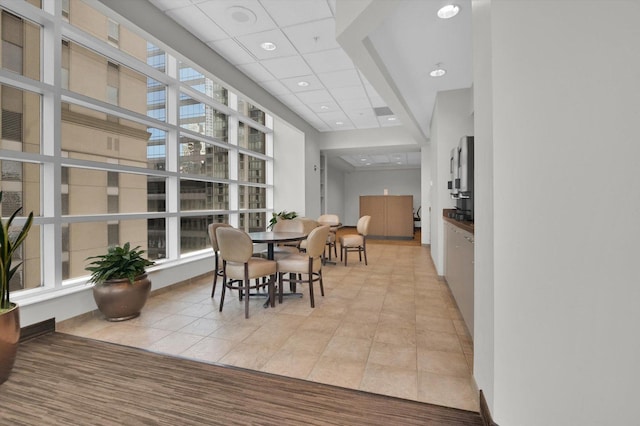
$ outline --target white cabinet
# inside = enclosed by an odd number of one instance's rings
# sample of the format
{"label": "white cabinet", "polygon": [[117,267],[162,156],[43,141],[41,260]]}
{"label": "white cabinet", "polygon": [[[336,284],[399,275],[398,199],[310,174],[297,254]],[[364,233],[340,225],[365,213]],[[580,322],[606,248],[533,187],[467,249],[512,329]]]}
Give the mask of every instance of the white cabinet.
{"label": "white cabinet", "polygon": [[445,278],[449,286],[468,329],[473,338],[474,314],[474,235],[448,222],[445,222]]}

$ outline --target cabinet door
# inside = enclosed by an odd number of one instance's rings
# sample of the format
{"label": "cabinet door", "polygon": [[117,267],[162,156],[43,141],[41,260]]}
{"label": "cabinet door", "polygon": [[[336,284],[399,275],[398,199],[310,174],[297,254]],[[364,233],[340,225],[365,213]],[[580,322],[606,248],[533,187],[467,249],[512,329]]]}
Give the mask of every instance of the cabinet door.
{"label": "cabinet door", "polygon": [[387,196],[386,199],[386,235],[393,237],[413,237],[413,196]]}
{"label": "cabinet door", "polygon": [[370,215],[371,219],[369,225],[369,235],[374,236],[385,236],[386,210],[384,206],[384,200],[383,196],[360,196],[360,216]]}

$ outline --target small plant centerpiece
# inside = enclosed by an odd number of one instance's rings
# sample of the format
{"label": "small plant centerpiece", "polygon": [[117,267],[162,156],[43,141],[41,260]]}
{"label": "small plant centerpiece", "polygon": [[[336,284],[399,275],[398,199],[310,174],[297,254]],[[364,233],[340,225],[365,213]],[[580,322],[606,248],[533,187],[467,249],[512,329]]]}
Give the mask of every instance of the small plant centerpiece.
{"label": "small plant centerpiece", "polygon": [[93,292],[94,298],[99,309],[108,321],[121,321],[131,319],[138,316],[148,297],[151,287],[151,282],[147,277],[146,268],[155,263],[143,257],[144,250],[140,250],[139,246],[132,248],[128,242],[121,246],[110,246],[106,254],[90,257],[86,260],[93,260],[84,268],[92,273],[88,282],[94,283]]}
{"label": "small plant centerpiece", "polygon": [[278,213],[274,212],[273,211],[268,227],[271,230],[276,223],[281,220],[290,220],[295,218],[298,216],[296,212],[295,211],[291,212],[286,212],[288,211],[284,210]]}
{"label": "small plant centerpiece", "polygon": [[[14,364],[20,336],[20,324],[19,307],[10,301],[9,285],[12,278],[20,267],[22,262],[12,267],[12,262],[14,255],[26,238],[33,222],[33,212],[31,212],[21,229],[14,229],[12,223],[21,208],[19,208],[5,221],[1,221],[0,230],[0,385],[8,379]],[[0,191],[0,203],[2,203],[2,191]]]}

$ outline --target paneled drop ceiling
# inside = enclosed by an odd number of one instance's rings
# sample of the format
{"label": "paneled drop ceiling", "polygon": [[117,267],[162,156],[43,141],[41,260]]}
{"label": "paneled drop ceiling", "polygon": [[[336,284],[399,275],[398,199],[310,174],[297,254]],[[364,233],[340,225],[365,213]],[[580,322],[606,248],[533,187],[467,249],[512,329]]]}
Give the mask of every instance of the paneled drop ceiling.
{"label": "paneled drop ceiling", "polygon": [[[405,125],[418,141],[412,153],[395,151],[391,148],[385,152],[346,152],[339,157],[354,168],[403,168],[420,167],[419,144],[428,140],[430,119],[437,91],[471,86],[471,71],[470,0],[458,0],[462,16],[449,20],[438,20],[436,11],[448,1],[441,0],[374,0],[371,8],[379,16],[357,24],[366,31],[362,40],[359,35],[350,39],[359,51],[352,49],[348,55],[336,38],[336,0],[148,0],[154,5],[225,58],[320,132],[366,129]],[[440,63],[449,73],[439,79],[429,78],[429,71]],[[350,57],[361,57],[362,52],[374,59],[355,64]],[[267,41],[276,46],[270,51],[260,46]]]}

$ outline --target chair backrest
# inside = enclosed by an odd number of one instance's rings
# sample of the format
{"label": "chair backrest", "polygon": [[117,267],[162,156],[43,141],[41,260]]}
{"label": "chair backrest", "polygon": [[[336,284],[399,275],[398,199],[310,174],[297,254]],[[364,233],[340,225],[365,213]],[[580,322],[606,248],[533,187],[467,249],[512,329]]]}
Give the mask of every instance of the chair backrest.
{"label": "chair backrest", "polygon": [[324,253],[325,246],[326,242],[330,229],[328,225],[323,225],[313,229],[309,234],[307,238],[306,251],[309,257],[318,257]]}
{"label": "chair backrest", "polygon": [[279,220],[272,228],[273,232],[304,232],[304,225],[302,221],[295,219],[287,219],[285,220]]}
{"label": "chair backrest", "polygon": [[217,227],[216,234],[219,248],[222,259],[228,262],[241,263],[245,263],[252,257],[253,251],[253,244],[251,239],[247,233],[242,230],[229,227]]}
{"label": "chair backrest", "polygon": [[324,214],[320,216],[319,216],[317,220],[317,222],[321,224],[322,225],[326,225],[335,226],[339,224],[340,223],[339,216],[334,214]]}
{"label": "chair backrest", "polygon": [[357,223],[357,232],[363,236],[367,236],[368,235],[369,227],[371,216],[365,215],[360,218]]}
{"label": "chair backrest", "polygon": [[211,245],[214,251],[214,252],[218,252],[219,248],[216,235],[216,229],[220,227],[231,227],[231,225],[230,224],[222,223],[213,223],[208,225],[208,233]]}
{"label": "chair backrest", "polygon": [[321,225],[316,221],[312,219],[306,218],[301,218],[299,219],[303,224],[303,231],[302,231],[305,235],[309,235],[311,231]]}

